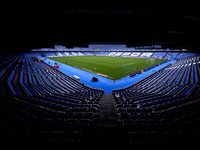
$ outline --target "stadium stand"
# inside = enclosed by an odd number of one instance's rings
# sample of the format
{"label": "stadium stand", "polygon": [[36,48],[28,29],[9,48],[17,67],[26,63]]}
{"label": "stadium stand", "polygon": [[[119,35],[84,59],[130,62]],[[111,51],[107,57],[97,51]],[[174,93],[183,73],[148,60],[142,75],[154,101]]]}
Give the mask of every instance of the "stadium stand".
{"label": "stadium stand", "polygon": [[113,56],[119,57],[124,53],[122,52],[118,52]]}
{"label": "stadium stand", "polygon": [[95,45],[90,44],[89,47],[90,50],[92,51],[97,50],[98,52],[98,49],[105,51],[108,51],[106,50],[110,51],[115,50],[119,50],[127,47],[125,46],[127,45],[105,45],[99,44],[101,45],[97,45],[93,44]]}
{"label": "stadium stand", "polygon": [[94,55],[94,53],[90,52],[83,52],[84,55]]}
{"label": "stadium stand", "polygon": [[[152,58],[178,58],[175,62],[155,72],[143,79],[126,88],[115,90],[111,93],[105,93],[101,90],[91,88],[65,74],[34,56],[40,56],[42,52],[32,52],[27,54],[7,55],[0,57],[0,94],[2,95],[0,99],[0,119],[1,143],[8,144],[21,145],[25,143],[29,145],[39,145],[43,143],[51,145],[87,145],[92,143],[106,145],[110,142],[116,146],[122,144],[133,146],[144,144],[171,144],[171,145],[183,143],[190,144],[198,144],[200,141],[199,131],[200,119],[200,86],[199,82],[200,76],[200,55],[188,52],[187,58],[183,53],[165,52],[125,52],[109,51],[109,49],[123,49],[123,46],[99,46],[98,47],[106,51],[81,51],[45,52],[46,57],[57,56],[62,56],[93,55],[116,56],[122,57],[125,56],[140,57],[149,56],[150,53]],[[132,74],[132,76],[141,73],[141,71]],[[146,68],[145,71],[154,67]],[[96,48],[92,46],[90,49]]]}
{"label": "stadium stand", "polygon": [[[94,118],[94,114],[98,108],[101,102],[101,98],[103,95],[103,91],[92,89],[80,83],[45,63],[27,55],[16,55],[18,56],[7,57],[11,58],[7,61],[1,58],[5,65],[1,65],[1,93],[2,93],[0,106],[1,114],[0,122],[1,128],[1,139],[7,143],[9,139],[13,141],[13,143],[19,143],[24,142],[24,136],[28,136],[27,142],[35,142],[45,140],[50,143],[51,142],[63,141],[69,143],[78,143],[80,139],[81,131],[83,128],[87,128],[92,122]],[[9,133],[9,137],[5,136]],[[73,129],[77,127],[75,131]]]}
{"label": "stadium stand", "polygon": [[71,52],[72,56],[77,56],[77,53],[75,52]]}
{"label": "stadium stand", "polygon": [[45,53],[47,57],[56,57],[55,53],[53,52],[47,52]]}
{"label": "stadium stand", "polygon": [[111,52],[107,55],[110,56],[114,56],[116,52]]}
{"label": "stadium stand", "polygon": [[[130,138],[130,142],[133,144],[140,142],[148,141],[155,142],[160,142],[167,141],[171,143],[178,142],[187,141],[189,143],[199,139],[197,137],[199,129],[199,117],[193,117],[198,116],[200,107],[199,98],[197,94],[199,91],[199,67],[196,65],[200,57],[194,57],[180,60],[173,64],[166,67],[158,72],[156,72],[143,80],[138,82],[132,86],[127,88],[123,90],[117,90],[113,91],[113,95],[115,100],[115,105],[119,114],[119,116],[123,123],[123,126],[128,130]],[[189,135],[193,136],[193,140],[191,140]],[[184,134],[188,134],[188,137],[182,135]]]}
{"label": "stadium stand", "polygon": [[124,56],[128,56],[132,53],[130,52],[125,52],[121,55]]}
{"label": "stadium stand", "polygon": [[153,54],[152,57],[157,58],[163,58],[164,57],[166,53],[164,52],[161,53],[157,52]]}
{"label": "stadium stand", "polygon": [[80,52],[79,51],[77,55],[81,56],[84,55]]}
{"label": "stadium stand", "polygon": [[137,57],[142,53],[133,52],[130,56]]}
{"label": "stadium stand", "polygon": [[144,53],[139,56],[143,57],[150,57],[154,54],[152,53]]}

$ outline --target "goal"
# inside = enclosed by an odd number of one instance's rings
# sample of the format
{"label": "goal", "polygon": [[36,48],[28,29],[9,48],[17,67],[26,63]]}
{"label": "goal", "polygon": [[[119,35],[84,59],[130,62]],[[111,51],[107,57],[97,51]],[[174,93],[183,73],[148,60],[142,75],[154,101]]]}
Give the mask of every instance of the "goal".
{"label": "goal", "polygon": [[135,65],[134,63],[131,63],[127,64],[121,65],[121,72],[124,73],[128,73],[133,71],[136,70]]}
{"label": "goal", "polygon": [[146,64],[155,64],[155,59],[147,59]]}

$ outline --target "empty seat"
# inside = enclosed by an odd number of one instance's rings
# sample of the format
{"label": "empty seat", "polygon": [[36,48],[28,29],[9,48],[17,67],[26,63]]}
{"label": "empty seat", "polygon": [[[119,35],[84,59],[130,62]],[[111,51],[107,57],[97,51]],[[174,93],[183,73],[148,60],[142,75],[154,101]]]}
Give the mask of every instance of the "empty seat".
{"label": "empty seat", "polygon": [[130,117],[130,113],[125,112],[121,112],[119,116],[121,120],[126,119],[130,119],[131,115]]}
{"label": "empty seat", "polygon": [[127,107],[126,110],[128,112],[134,112],[134,108],[130,107]]}
{"label": "empty seat", "polygon": [[47,135],[47,131],[42,131],[44,130],[40,131],[33,131],[30,136],[31,140],[36,141],[42,142],[47,141],[49,141],[50,140],[48,136]]}
{"label": "empty seat", "polygon": [[47,135],[48,137],[49,138],[54,141],[58,141],[63,139],[64,137],[64,131],[50,131],[50,133],[49,131]]}
{"label": "empty seat", "polygon": [[140,124],[146,124],[147,123],[145,119],[135,119],[135,123]]}
{"label": "empty seat", "polygon": [[89,107],[81,107],[80,111],[85,112],[87,112],[89,109]]}
{"label": "empty seat", "polygon": [[180,131],[181,140],[186,142],[190,141],[194,141],[197,137],[197,131]]}
{"label": "empty seat", "polygon": [[146,136],[144,132],[137,131],[139,132],[129,132],[130,143],[132,144],[133,143],[139,143],[137,142],[142,143],[146,140]]}
{"label": "empty seat", "polygon": [[163,140],[168,143],[175,143],[180,141],[180,135],[178,131],[165,131],[161,134],[163,134]]}
{"label": "empty seat", "polygon": [[94,112],[85,112],[84,117],[84,118],[93,119],[94,117]]}
{"label": "empty seat", "polygon": [[118,108],[117,109],[118,113],[123,112],[127,111],[126,110],[124,107],[120,107]]}
{"label": "empty seat", "polygon": [[162,140],[162,132],[158,131],[147,131],[146,134],[147,140],[151,142],[158,142]]}
{"label": "empty seat", "polygon": [[70,118],[72,119],[67,119],[67,124],[70,126],[75,126],[77,124],[78,120],[76,119]]}
{"label": "empty seat", "polygon": [[69,140],[73,140],[75,143],[79,143],[81,138],[82,132],[80,131],[66,131],[65,134],[65,139]]}
{"label": "empty seat", "polygon": [[129,127],[130,126],[134,126],[134,120],[132,119],[124,119],[123,122],[123,126]]}
{"label": "empty seat", "polygon": [[159,122],[159,120],[157,119],[148,119],[148,123],[151,125],[152,124],[153,125],[154,124],[158,124]]}
{"label": "empty seat", "polygon": [[84,112],[76,112],[74,116],[74,117],[79,119],[82,118],[83,118],[84,114]]}
{"label": "empty seat", "polygon": [[79,119],[78,123],[76,124],[83,127],[88,127],[90,124],[90,119]]}
{"label": "empty seat", "polygon": [[97,110],[97,107],[90,107],[88,111],[94,112],[94,114]]}

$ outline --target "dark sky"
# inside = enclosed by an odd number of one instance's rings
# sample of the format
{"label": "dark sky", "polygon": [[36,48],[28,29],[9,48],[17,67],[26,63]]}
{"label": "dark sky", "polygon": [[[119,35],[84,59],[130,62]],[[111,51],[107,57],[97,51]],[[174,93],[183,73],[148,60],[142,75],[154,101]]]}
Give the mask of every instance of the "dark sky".
{"label": "dark sky", "polygon": [[142,4],[134,3],[116,2],[111,4],[102,2],[96,3],[84,3],[68,2],[68,4],[57,3],[56,2],[43,4],[32,2],[19,4],[9,3],[2,5],[2,21],[3,27],[0,29],[3,37],[3,46],[8,49],[15,49],[21,51],[39,47],[46,47],[51,46],[51,43],[59,43],[68,47],[79,46],[86,46],[90,43],[98,42],[109,43],[125,43],[130,46],[135,46],[161,44],[165,47],[192,47],[192,49],[197,49],[200,45],[200,10],[198,4],[186,3],[179,3],[175,4],[167,3],[140,3]]}

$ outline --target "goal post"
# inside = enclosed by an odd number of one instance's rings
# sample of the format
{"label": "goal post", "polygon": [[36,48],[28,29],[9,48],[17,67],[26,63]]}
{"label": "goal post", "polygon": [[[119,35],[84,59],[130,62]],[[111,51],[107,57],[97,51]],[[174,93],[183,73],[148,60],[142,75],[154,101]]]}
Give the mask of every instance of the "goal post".
{"label": "goal post", "polygon": [[128,73],[133,71],[136,70],[135,65],[134,63],[131,63],[127,64],[121,65],[121,72],[124,73]]}
{"label": "goal post", "polygon": [[146,64],[155,64],[156,60],[154,59],[147,59]]}

